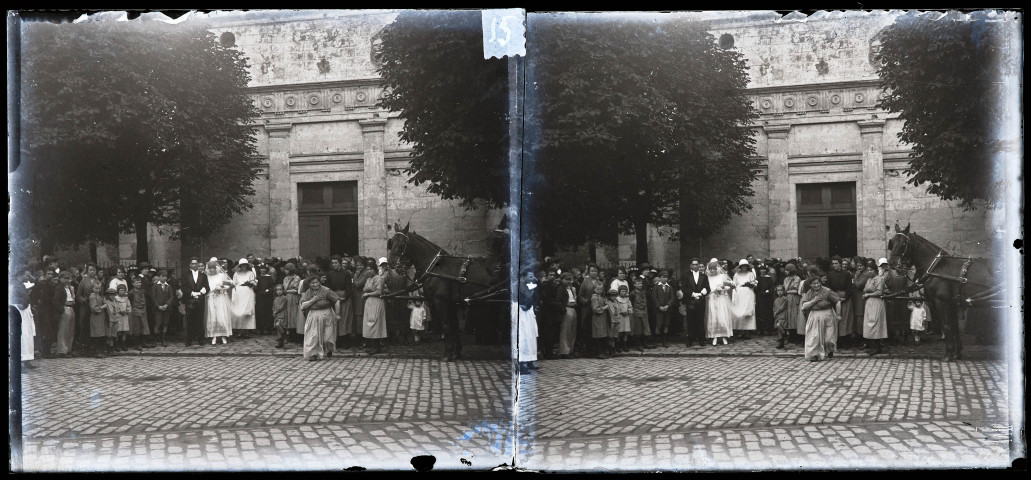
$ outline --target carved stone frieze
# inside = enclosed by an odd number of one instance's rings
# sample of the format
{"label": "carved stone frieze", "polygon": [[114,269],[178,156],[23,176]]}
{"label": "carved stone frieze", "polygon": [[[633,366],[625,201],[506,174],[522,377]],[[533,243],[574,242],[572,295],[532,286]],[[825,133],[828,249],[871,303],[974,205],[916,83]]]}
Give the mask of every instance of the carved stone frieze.
{"label": "carved stone frieze", "polygon": [[280,89],[265,87],[251,93],[251,98],[263,116],[305,113],[310,112],[346,112],[362,108],[375,108],[378,101],[382,98],[384,89],[382,86],[370,81],[363,83],[347,83],[320,85],[305,85],[285,86]]}
{"label": "carved stone frieze", "polygon": [[790,115],[810,115],[829,114],[833,111],[848,112],[856,110],[879,110],[878,102],[885,96],[877,82],[853,82],[844,84],[808,85],[753,89],[749,97],[753,106],[759,113],[761,117],[776,117]]}

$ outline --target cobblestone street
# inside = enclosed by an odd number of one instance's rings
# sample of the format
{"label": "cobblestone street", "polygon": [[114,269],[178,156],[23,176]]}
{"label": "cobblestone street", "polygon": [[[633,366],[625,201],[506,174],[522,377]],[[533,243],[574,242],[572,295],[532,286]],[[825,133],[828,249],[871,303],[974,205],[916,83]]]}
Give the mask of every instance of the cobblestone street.
{"label": "cobblestone street", "polygon": [[957,467],[964,466],[1009,467],[1005,362],[979,360],[950,363],[920,358],[837,358],[813,365],[798,358],[763,356],[683,357],[545,360],[537,373],[521,377],[520,398],[521,449],[517,463],[521,467],[544,470],[769,469],[822,468]]}
{"label": "cobblestone street", "polygon": [[125,356],[108,359],[79,358],[41,361],[36,369],[23,375],[23,403],[24,467],[26,471],[292,469],[344,469],[355,466],[371,469],[411,469],[410,459],[417,455],[435,455],[437,469],[488,469],[512,461],[511,378],[507,361],[462,361],[452,364],[424,358],[335,358],[311,364],[299,357],[222,357],[211,355],[198,357]]}

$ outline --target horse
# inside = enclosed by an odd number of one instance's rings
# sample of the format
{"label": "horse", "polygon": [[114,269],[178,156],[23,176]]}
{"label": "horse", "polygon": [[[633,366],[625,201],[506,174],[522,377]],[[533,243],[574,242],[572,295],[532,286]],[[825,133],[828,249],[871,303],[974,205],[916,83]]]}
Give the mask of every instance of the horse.
{"label": "horse", "polygon": [[409,230],[409,224],[402,228],[395,224],[394,234],[388,241],[388,262],[397,265],[404,259],[408,259],[418,273],[410,291],[421,288],[430,310],[430,319],[441,319],[444,328],[445,358],[449,362],[461,358],[462,347],[459,333],[458,306],[483,306],[489,303],[502,303],[509,304],[509,274],[506,262],[479,257],[451,255],[444,249],[418,234]]}
{"label": "horse", "polygon": [[926,305],[930,310],[931,318],[941,319],[946,348],[943,361],[962,360],[962,346],[959,329],[959,315],[962,311],[985,306],[1003,293],[1002,287],[993,282],[990,262],[982,258],[952,256],[930,241],[911,231],[909,224],[902,230],[896,225],[895,234],[888,244],[890,252],[889,262],[897,266],[904,258],[916,267],[917,275],[914,285],[905,292],[893,292],[885,299],[890,299],[922,288]]}

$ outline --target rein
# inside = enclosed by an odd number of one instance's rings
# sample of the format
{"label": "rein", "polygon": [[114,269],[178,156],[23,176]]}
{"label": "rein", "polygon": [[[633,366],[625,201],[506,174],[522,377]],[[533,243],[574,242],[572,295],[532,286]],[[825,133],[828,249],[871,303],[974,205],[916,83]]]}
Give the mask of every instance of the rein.
{"label": "rein", "polygon": [[[509,291],[505,288],[499,288],[509,282],[505,281],[492,285],[476,282],[472,282],[465,276],[469,265],[475,257],[446,255],[443,249],[438,249],[436,254],[424,270],[405,291],[385,295],[384,298],[413,298],[411,297],[399,297],[400,295],[414,291],[423,287],[424,282],[429,278],[438,278],[457,282],[462,285],[468,284],[486,287],[485,289],[476,292],[464,299],[466,304],[476,301],[495,301],[490,298]],[[442,274],[433,271],[441,259],[462,259],[463,261],[457,276]],[[404,236],[404,243],[395,263],[395,269],[399,266],[406,253],[410,237],[401,231],[394,234]]]}
{"label": "rein", "polygon": [[[903,291],[886,295],[882,298],[889,299],[924,299],[915,297],[900,297],[919,290],[932,278],[939,278],[951,282],[960,283],[961,298],[963,287],[970,281],[966,276],[970,266],[975,262],[976,258],[947,255],[945,251],[939,247],[935,246],[939,250],[921,276],[913,281],[913,284]],[[935,272],[936,268],[943,259],[964,260],[958,276],[946,275]],[[1001,295],[1004,291],[999,287],[994,287],[962,300],[966,305],[970,306],[976,301],[983,301]],[[909,247],[911,241],[910,237],[898,231],[895,236],[900,236],[906,239],[903,250],[895,264],[896,266],[900,264],[904,258],[907,258]]]}

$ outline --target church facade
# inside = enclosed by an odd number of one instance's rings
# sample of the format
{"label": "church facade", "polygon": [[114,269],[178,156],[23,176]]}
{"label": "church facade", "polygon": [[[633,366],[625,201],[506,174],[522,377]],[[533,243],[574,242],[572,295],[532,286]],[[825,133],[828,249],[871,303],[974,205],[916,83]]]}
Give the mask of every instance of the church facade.
{"label": "church facade", "polygon": [[[503,213],[486,209],[466,210],[407,182],[409,147],[397,138],[403,122],[396,114],[375,106],[384,90],[370,55],[377,32],[392,21],[396,12],[248,12],[213,14],[205,21],[221,43],[240,50],[249,58],[251,81],[247,91],[262,113],[253,126],[264,167],[254,185],[253,207],[203,240],[200,252],[237,259],[247,254],[286,257],[342,253],[380,256],[386,253],[389,224],[410,222],[413,229],[453,252],[482,255],[487,252],[486,234],[496,227]],[[990,247],[995,234],[997,212],[982,209],[966,211],[905,182],[909,148],[896,139],[903,122],[876,106],[881,95],[873,59],[878,31],[894,21],[896,13],[842,13],[802,18],[783,17],[771,12],[712,16],[710,30],[723,47],[739,50],[749,63],[749,96],[760,117],[751,126],[762,165],[753,184],[752,209],[700,242],[700,254],[737,259],[749,254],[784,258],[841,255],[884,256],[887,225],[911,223],[913,229],[955,254],[980,254]],[[670,231],[649,228],[649,260],[653,265],[680,266],[680,244],[670,241]],[[180,257],[180,245],[165,232],[152,226],[148,234],[152,263],[174,266]],[[628,234],[598,253],[599,263],[635,263],[635,237]],[[122,262],[135,258],[135,235],[122,235],[117,250]]]}
{"label": "church facade", "polygon": [[[467,210],[406,181],[410,147],[397,138],[404,122],[396,114],[376,106],[384,91],[371,56],[376,33],[393,20],[396,12],[318,12],[240,12],[211,14],[208,28],[223,45],[238,49],[248,57],[251,79],[248,92],[261,113],[253,126],[263,167],[253,185],[256,193],[250,200],[254,208],[236,217],[203,240],[197,249],[204,254],[236,259],[251,253],[258,256],[309,257],[346,254],[379,257],[387,254],[388,227],[399,221],[454,253],[485,255],[488,248],[486,235],[497,226],[504,212],[482,208]],[[151,226],[148,239],[152,264],[174,265],[180,257],[180,244],[165,232]],[[135,235],[122,235],[118,253],[122,260],[135,258]]]}
{"label": "church facade", "polygon": [[[875,34],[895,20],[896,13],[826,12],[813,16],[782,17],[774,13],[753,13],[713,19],[710,30],[722,46],[740,51],[749,63],[749,96],[760,117],[751,127],[762,166],[753,185],[752,210],[732,219],[722,230],[700,240],[700,254],[736,260],[751,254],[761,257],[827,257],[831,255],[858,255],[877,258],[886,255],[886,225],[911,223],[914,230],[952,253],[981,255],[992,246],[1002,213],[982,208],[967,211],[905,182],[910,148],[897,139],[904,122],[876,106],[881,95],[873,57],[879,44]],[[670,242],[669,232],[649,231],[649,259],[652,264],[673,267],[680,266],[680,242]],[[619,237],[618,258],[622,264],[635,263],[635,236]]]}

